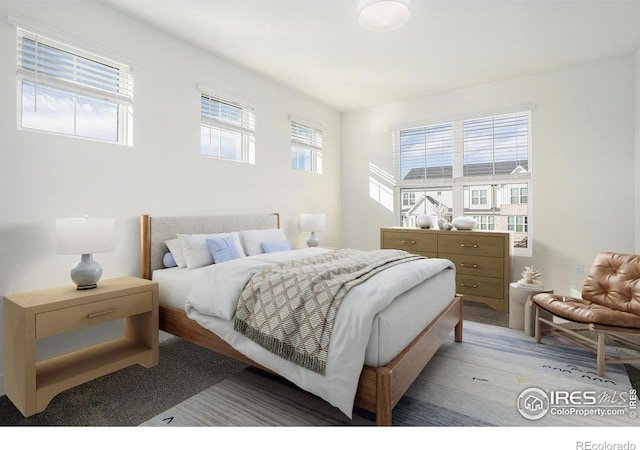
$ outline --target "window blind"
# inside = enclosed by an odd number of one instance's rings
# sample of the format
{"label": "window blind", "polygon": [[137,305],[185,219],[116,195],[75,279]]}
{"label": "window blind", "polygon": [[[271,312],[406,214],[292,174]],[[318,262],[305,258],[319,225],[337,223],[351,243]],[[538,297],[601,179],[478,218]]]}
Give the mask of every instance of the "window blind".
{"label": "window blind", "polygon": [[421,180],[447,178],[453,178],[453,127],[451,123],[393,131],[393,142],[396,173],[396,179],[408,182],[415,182]]}
{"label": "window blind", "polygon": [[63,90],[68,92],[127,105],[131,105],[133,97],[133,68],[83,51],[41,36],[23,29],[18,29],[17,38],[18,76],[24,80],[30,80],[36,85],[42,85]]}
{"label": "window blind", "polygon": [[523,170],[528,170],[528,159],[529,113],[522,113],[468,120],[463,122],[463,176],[467,177],[480,176],[505,175],[514,174]]}
{"label": "window blind", "polygon": [[322,131],[318,129],[313,128],[301,124],[292,120],[291,123],[291,138],[292,144],[315,151],[321,151],[323,144]]}
{"label": "window blind", "polygon": [[253,108],[219,98],[210,94],[205,93],[201,93],[201,117],[202,123],[232,131],[253,135],[255,131],[255,111]]}
{"label": "window blind", "polygon": [[405,226],[415,226],[415,218],[419,213],[448,218],[463,215],[475,216],[483,228],[505,231],[514,231],[514,247],[519,249],[520,254],[530,256],[532,237],[529,225],[532,212],[529,207],[529,198],[531,194],[531,165],[530,160],[531,110],[513,109],[495,114],[459,117],[423,123],[414,123],[391,127],[391,142],[393,151],[396,201],[400,208],[399,223]]}

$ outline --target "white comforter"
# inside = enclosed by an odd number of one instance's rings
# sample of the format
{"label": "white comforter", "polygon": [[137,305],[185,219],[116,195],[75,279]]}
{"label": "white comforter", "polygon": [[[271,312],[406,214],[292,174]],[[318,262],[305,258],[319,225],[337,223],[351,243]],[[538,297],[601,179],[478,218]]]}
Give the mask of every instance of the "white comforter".
{"label": "white comforter", "polygon": [[271,353],[233,329],[233,319],[240,294],[252,275],[264,267],[293,259],[309,257],[327,251],[318,247],[252,256],[209,266],[191,289],[185,307],[187,315],[204,327],[215,333],[236,349],[258,363],[284,377],[304,389],[322,398],[351,418],[355,396],[374,317],[399,295],[429,278],[447,269],[455,270],[455,266],[447,259],[423,259],[393,266],[372,277],[366,282],[352,288],[341,303],[335,322],[330,342],[326,372],[324,376],[294,364]]}

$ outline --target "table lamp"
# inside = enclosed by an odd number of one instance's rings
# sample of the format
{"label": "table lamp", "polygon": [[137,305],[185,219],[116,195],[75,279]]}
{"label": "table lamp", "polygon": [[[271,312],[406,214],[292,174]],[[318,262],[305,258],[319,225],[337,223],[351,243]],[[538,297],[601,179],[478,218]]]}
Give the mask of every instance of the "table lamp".
{"label": "table lamp", "polygon": [[325,230],[325,214],[301,214],[301,229],[304,231],[308,231],[311,233],[309,237],[306,242],[307,242],[308,247],[316,247],[319,243],[319,239],[316,237],[315,232]]}
{"label": "table lamp", "polygon": [[71,269],[71,278],[76,285],[78,290],[82,290],[96,288],[102,273],[102,268],[93,258],[92,254],[97,253],[113,251],[115,247],[114,236],[114,219],[91,218],[85,217],[83,218],[72,218],[56,219],[56,253],[61,254],[81,254],[81,260]]}

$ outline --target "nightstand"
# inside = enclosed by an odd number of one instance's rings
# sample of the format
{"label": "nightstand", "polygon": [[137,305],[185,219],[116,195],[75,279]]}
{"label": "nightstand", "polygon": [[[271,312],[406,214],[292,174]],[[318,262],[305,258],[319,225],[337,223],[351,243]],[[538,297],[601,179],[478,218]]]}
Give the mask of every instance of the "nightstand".
{"label": "nightstand", "polygon": [[[26,418],[45,409],[53,397],[65,390],[136,363],[148,368],[158,364],[158,284],[135,276],[101,280],[97,288],[89,290],[77,290],[75,285],[4,296],[4,389],[7,396]],[[122,337],[42,361],[36,362],[36,342],[40,339],[120,319],[125,319],[125,331]]]}

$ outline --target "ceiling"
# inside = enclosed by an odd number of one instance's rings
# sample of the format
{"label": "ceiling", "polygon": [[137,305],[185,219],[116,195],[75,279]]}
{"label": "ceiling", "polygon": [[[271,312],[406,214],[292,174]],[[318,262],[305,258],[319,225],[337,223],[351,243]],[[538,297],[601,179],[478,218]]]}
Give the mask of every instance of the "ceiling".
{"label": "ceiling", "polygon": [[105,0],[122,11],[212,53],[318,99],[342,112],[398,101],[409,98],[489,83],[634,53],[640,44],[640,0],[589,1],[585,0],[512,0],[508,1],[472,0],[413,0],[411,19],[403,29],[384,33],[367,32],[357,25],[356,0],[179,0]]}

